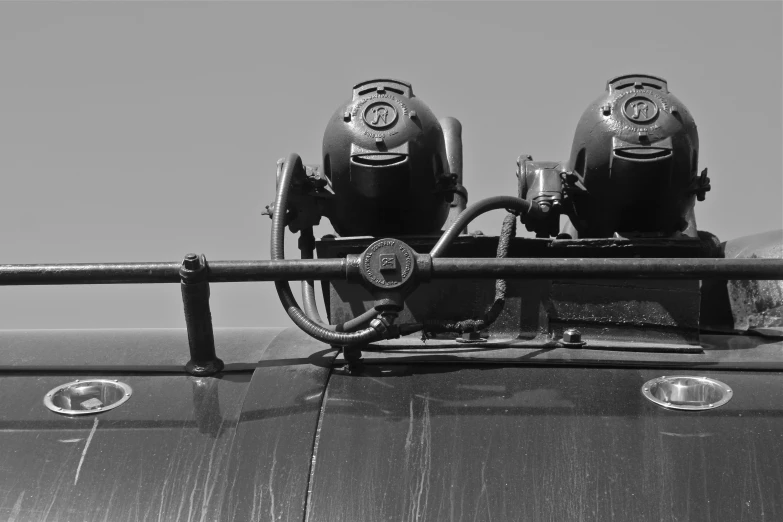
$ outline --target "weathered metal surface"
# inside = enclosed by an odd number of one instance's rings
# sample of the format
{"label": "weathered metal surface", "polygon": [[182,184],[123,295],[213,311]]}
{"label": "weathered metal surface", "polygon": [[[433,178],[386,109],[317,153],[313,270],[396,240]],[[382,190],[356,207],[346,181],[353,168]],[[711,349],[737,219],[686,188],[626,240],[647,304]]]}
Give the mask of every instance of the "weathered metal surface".
{"label": "weathered metal surface", "polygon": [[[97,263],[30,265],[0,265],[0,285],[55,285],[78,284],[127,284],[180,283],[180,263],[162,262],[152,263]],[[340,259],[328,260],[299,260],[209,261],[209,283],[314,279],[343,279],[345,275],[345,261]]]}
{"label": "weathered metal surface", "polygon": [[0,482],[4,494],[0,496],[0,511],[4,520],[44,521],[48,520],[111,521],[152,520],[221,520],[236,507],[230,493],[241,477],[231,473],[234,441],[243,400],[252,374],[246,372],[215,378],[163,375],[152,376],[105,374],[105,378],[119,378],[134,389],[132,398],[117,408],[101,414],[71,418],[52,413],[42,403],[43,394],[56,385],[78,378],[90,378],[82,374],[57,375],[53,374],[3,375],[0,379],[0,395],[13,400],[4,401],[0,424]]}
{"label": "weathered metal surface", "polygon": [[[738,330],[758,330],[775,329],[779,335],[783,335],[783,281],[743,280],[729,280],[727,286],[728,295],[732,314],[734,319],[734,328]],[[778,230],[728,241],[725,245],[725,257],[732,259],[746,258],[783,260],[783,230]]]}
{"label": "weathered metal surface", "polygon": [[457,175],[450,172],[444,133],[434,114],[421,98],[414,96],[410,83],[387,79],[373,79],[354,85],[351,100],[340,105],[327,123],[323,139],[323,155],[324,173],[329,179],[334,196],[325,212],[337,233],[346,236],[398,236],[402,234],[437,232],[446,220],[454,193],[457,189]]}
{"label": "weathered metal surface", "polygon": [[571,220],[580,237],[609,237],[618,232],[622,235],[640,233],[670,235],[690,229],[695,234],[695,227],[688,223],[696,197],[701,201],[709,186],[709,178],[698,176],[699,139],[696,124],[690,112],[669,90],[666,80],[644,74],[634,74],[614,78],[607,81],[605,93],[589,105],[578,122],[567,167],[583,178],[587,192],[573,195],[575,214]]}
{"label": "weathered metal surface", "polygon": [[758,280],[783,278],[783,260],[777,259],[581,259],[577,261],[569,259],[490,259],[442,258],[432,260],[432,279],[509,278],[531,279],[546,278],[579,278],[592,277],[606,279],[711,279]]}
{"label": "weathered metal surface", "polygon": [[771,373],[703,372],[728,384],[735,391],[731,402],[707,412],[685,412],[662,409],[643,398],[640,387],[651,378],[669,374],[659,370],[548,368],[368,365],[360,375],[337,371],[330,379],[315,461],[308,521],[336,520],[369,522],[379,520],[632,520],[636,521],[687,520],[779,520],[783,514],[783,376]]}
{"label": "weathered metal surface", "polygon": [[647,342],[664,342],[697,345],[699,340],[699,318],[700,296],[698,280],[673,281],[618,280],[585,279],[574,281],[553,281],[546,306],[548,311],[550,330],[558,332],[570,327],[578,327],[592,344],[602,340],[632,340],[640,344]]}
{"label": "weathered metal surface", "polygon": [[758,370],[783,371],[783,339],[744,335],[700,335],[700,345],[686,347],[665,343],[648,343],[595,340],[582,334],[582,340],[588,342],[593,347],[577,349],[563,346],[557,341],[538,338],[527,340],[491,340],[480,345],[463,345],[453,340],[429,340],[425,343],[412,337],[376,343],[361,353],[366,363],[431,364],[446,363],[602,367],[723,369],[728,370]]}
{"label": "weathered metal surface", "polygon": [[255,371],[246,398],[233,450],[237,460],[229,473],[237,478],[231,492],[231,502],[235,507],[225,519],[241,521],[270,520],[303,521],[315,438],[325,389],[335,351],[313,340],[296,328],[289,328],[277,339]]}
{"label": "weathered metal surface", "polygon": [[[183,372],[189,357],[187,333],[185,329],[103,329],[99,330],[0,330],[0,371],[16,371],[39,372],[48,371],[69,372],[96,371],[123,372]],[[216,328],[214,332],[216,344],[225,363],[224,372],[244,371],[253,370],[274,338],[285,328]]]}
{"label": "weathered metal surface", "polygon": [[[688,279],[728,278],[739,279],[783,279],[783,262],[777,259],[581,259],[577,262],[569,259],[495,259],[439,258],[432,260],[432,278],[444,279],[461,278],[545,278],[549,277],[578,278],[587,276],[621,279],[629,278]],[[170,283],[179,282],[179,266],[168,263],[108,263],[102,264],[25,265],[0,265],[0,285],[133,284]],[[210,263],[208,282],[288,281],[305,279],[322,280],[340,280],[346,277],[345,259],[318,259],[314,260],[239,261],[222,261]]]}
{"label": "weathered metal surface", "polygon": [[[399,320],[402,324],[429,320],[452,321],[480,317],[493,301],[494,282],[461,277],[494,271],[499,278],[512,271],[518,277],[532,278],[510,280],[504,309],[488,333],[492,339],[531,339],[544,333],[559,335],[569,327],[581,328],[587,335],[589,348],[601,343],[628,342],[692,346],[698,344],[700,295],[698,280],[685,278],[698,276],[689,272],[703,265],[718,265],[719,259],[692,259],[713,253],[711,244],[696,239],[674,240],[542,240],[518,239],[512,242],[511,251],[525,259],[486,260],[498,246],[495,238],[458,238],[451,253],[465,257],[433,259],[433,275],[443,276],[444,264],[453,262],[454,279],[437,280],[421,285],[407,299]],[[362,288],[340,281],[332,281],[330,285],[329,305],[331,321],[340,323],[355,317],[374,303],[373,296]],[[366,248],[368,240],[322,240],[318,245],[321,256],[348,255]],[[664,266],[670,267],[669,276],[683,279],[638,279],[646,270],[651,272]],[[425,252],[431,247],[433,238],[413,238],[409,242],[416,250]],[[581,278],[576,280],[560,277],[561,269]],[[551,259],[557,255],[579,259]],[[565,269],[578,263],[578,270]],[[472,254],[482,259],[468,259]],[[638,255],[650,256],[643,258],[630,258]]]}
{"label": "weathered metal surface", "polygon": [[188,254],[184,259],[180,269],[181,285],[181,291],[190,352],[190,359],[186,365],[188,373],[199,376],[206,376],[215,374],[223,369],[224,363],[216,354],[212,317],[209,303],[210,293],[207,264],[204,255]]}
{"label": "weathered metal surface", "polygon": [[261,353],[254,372],[223,373],[212,377],[101,372],[101,377],[120,380],[134,389],[131,399],[116,408],[99,414],[75,418],[59,415],[44,407],[43,396],[55,386],[77,379],[95,378],[95,373],[4,372],[0,377],[0,394],[7,399],[0,413],[0,517],[4,520],[110,520],[114,521],[137,520],[187,521],[210,520],[303,520],[313,446],[321,403],[335,350],[317,343],[295,328],[289,328]]}

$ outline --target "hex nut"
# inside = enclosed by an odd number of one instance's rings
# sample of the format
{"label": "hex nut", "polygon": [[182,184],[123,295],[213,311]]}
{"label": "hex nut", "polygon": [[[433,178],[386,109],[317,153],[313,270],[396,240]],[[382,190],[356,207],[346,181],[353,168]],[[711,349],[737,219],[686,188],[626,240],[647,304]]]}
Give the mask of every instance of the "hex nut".
{"label": "hex nut", "polygon": [[581,333],[576,329],[569,329],[564,331],[563,336],[563,341],[569,343],[577,343],[581,342]]}

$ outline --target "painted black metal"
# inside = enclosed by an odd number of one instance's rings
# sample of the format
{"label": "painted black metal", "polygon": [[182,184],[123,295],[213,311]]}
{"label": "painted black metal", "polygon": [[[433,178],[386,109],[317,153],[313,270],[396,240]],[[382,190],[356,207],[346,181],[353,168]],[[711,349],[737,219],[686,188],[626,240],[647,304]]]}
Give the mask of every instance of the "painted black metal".
{"label": "painted black metal", "polygon": [[[220,373],[213,377],[162,374],[102,372],[101,377],[121,380],[133,388],[133,397],[120,407],[98,415],[72,418],[53,413],[43,406],[44,393],[62,383],[96,376],[94,372],[3,372],[0,376],[0,394],[6,398],[0,418],[0,517],[4,520],[77,520],[81,521],[182,520],[303,520],[311,461],[322,398],[335,351],[310,339],[296,328],[289,328],[258,354],[253,372]],[[85,339],[92,337],[94,343],[113,343],[99,332],[82,332]],[[263,338],[245,334],[242,349],[254,348]],[[217,330],[218,341],[225,337]]]}
{"label": "painted black metal", "polygon": [[[345,236],[396,236],[415,233],[433,233],[439,230],[448,216],[450,204],[457,189],[458,173],[448,171],[450,166],[444,133],[435,115],[423,101],[414,95],[410,84],[396,80],[374,79],[354,85],[351,100],[339,106],[326,125],[323,141],[323,170],[334,194],[324,212],[338,233]],[[453,142],[459,138],[452,133],[450,138]]]}
{"label": "painted black metal", "polygon": [[717,279],[750,280],[783,279],[783,259],[561,259],[489,259],[440,258],[432,260],[432,279],[504,278],[508,279],[569,278],[634,279]]}
{"label": "painted black metal", "polygon": [[233,450],[238,460],[229,473],[236,480],[231,497],[237,508],[222,520],[251,521],[258,520],[286,520],[300,522],[304,517],[314,445],[323,396],[330,373],[330,367],[335,351],[324,345],[318,343],[296,328],[289,328],[277,339],[255,371],[246,398]]}
{"label": "painted black metal", "polygon": [[[189,357],[187,334],[185,328],[175,329],[31,330],[0,330],[0,371],[33,373],[47,372],[70,373],[84,372],[101,373],[157,373],[182,374]],[[214,333],[216,344],[225,363],[223,373],[253,371],[273,340],[285,329],[281,328],[215,328]]]}
{"label": "painted black metal", "polygon": [[[665,259],[531,259],[432,258],[432,278],[449,279],[464,278],[495,279],[499,277],[511,279],[529,279],[553,277],[578,279],[588,277],[631,279],[637,278],[684,279],[730,279],[735,280],[768,279],[783,280],[783,259],[697,259],[693,258]],[[98,264],[0,265],[0,285],[133,284],[180,283],[179,263],[105,263]],[[210,262],[208,280],[212,283],[254,281],[337,280],[346,279],[346,264],[344,259],[318,259],[313,260],[247,261],[224,261]]]}
{"label": "painted black metal", "polygon": [[587,191],[574,193],[572,199],[577,219],[572,219],[574,237],[604,237],[626,232],[660,233],[667,236],[694,226],[692,211],[695,199],[703,200],[710,187],[706,172],[700,177],[698,172],[699,138],[694,118],[682,102],[669,91],[666,80],[644,74],[632,74],[609,79],[603,94],[588,106],[577,124],[567,168],[582,177]]}
{"label": "painted black metal", "polygon": [[208,266],[204,255],[188,254],[184,259],[180,269],[181,289],[190,353],[190,359],[185,367],[188,373],[198,376],[206,376],[213,375],[223,369],[224,365],[223,361],[217,357],[216,352],[211,313],[209,304],[210,290],[209,283],[207,279]]}
{"label": "painted black metal", "polygon": [[[56,285],[79,284],[133,284],[180,283],[180,263],[168,262],[152,262],[150,263],[105,263],[0,265],[0,286],[9,285]],[[289,260],[279,261],[269,260],[247,261],[210,261],[208,281],[213,283],[314,279],[345,279],[345,261],[340,259],[329,260]]]}
{"label": "painted black metal", "polygon": [[0,432],[0,480],[4,493],[0,498],[0,511],[4,520],[44,521],[48,520],[113,521],[150,520],[226,520],[235,507],[231,493],[238,477],[230,473],[241,456],[232,452],[243,402],[251,377],[249,372],[224,375],[219,378],[163,375],[129,375],[106,373],[102,377],[119,379],[134,388],[131,399],[119,407],[101,414],[72,418],[53,413],[43,406],[42,397],[52,387],[86,375],[79,373],[64,375],[40,374],[4,374],[0,380],[0,393],[14,400],[4,402]]}
{"label": "painted black metal", "polygon": [[732,401],[713,411],[691,413],[662,409],[643,398],[640,387],[650,378],[684,373],[652,370],[562,368],[371,365],[354,373],[335,371],[329,382],[315,461],[308,521],[453,520],[623,520],[646,521],[675,520],[779,520],[783,514],[783,375],[763,372],[699,372],[727,383],[735,392]]}

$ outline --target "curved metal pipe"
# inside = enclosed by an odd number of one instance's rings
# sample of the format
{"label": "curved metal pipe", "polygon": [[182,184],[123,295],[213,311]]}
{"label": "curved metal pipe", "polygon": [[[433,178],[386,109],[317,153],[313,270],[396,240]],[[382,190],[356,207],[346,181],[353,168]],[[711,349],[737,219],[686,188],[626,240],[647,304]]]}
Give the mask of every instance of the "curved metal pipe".
{"label": "curved metal pipe", "polygon": [[[344,332],[350,332],[364,325],[380,314],[373,307],[356,317],[339,325],[332,325],[327,323],[322,320],[318,310],[313,280],[302,280],[302,290],[303,308],[305,313],[310,320],[331,331]],[[314,253],[314,237],[312,227],[307,227],[300,232],[300,249],[302,259],[313,259]]]}
{"label": "curved metal pipe", "polygon": [[[368,343],[382,338],[382,333],[371,326],[354,333],[344,333],[332,331],[311,321],[299,307],[287,281],[275,281],[275,286],[280,300],[284,308],[295,324],[309,335],[322,342],[330,344],[344,346]],[[301,158],[293,152],[288,158],[279,177],[272,226],[271,243],[270,247],[272,260],[280,260],[284,259],[285,216],[289,190],[293,176],[297,169],[303,169]]]}
{"label": "curved metal pipe", "polygon": [[505,196],[497,196],[481,200],[474,204],[467,207],[441,237],[431,251],[430,255],[433,259],[441,256],[454,240],[467,225],[478,216],[491,210],[500,209],[506,209],[510,212],[522,214],[524,216],[529,213],[538,212],[538,207],[532,204],[528,201],[517,197]]}

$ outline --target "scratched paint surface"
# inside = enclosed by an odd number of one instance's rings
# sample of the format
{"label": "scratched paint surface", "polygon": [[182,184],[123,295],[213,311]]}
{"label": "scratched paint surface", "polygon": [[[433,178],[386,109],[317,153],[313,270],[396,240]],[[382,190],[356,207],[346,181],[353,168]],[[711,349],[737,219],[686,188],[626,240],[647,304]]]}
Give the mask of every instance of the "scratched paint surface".
{"label": "scratched paint surface", "polygon": [[[131,386],[134,394],[124,405],[96,416],[66,417],[47,410],[43,404],[44,393],[61,384],[90,377],[65,371],[0,371],[0,521],[218,521],[303,520],[314,441],[324,392],[335,351],[315,341],[295,327],[280,331],[236,331],[233,344],[221,345],[221,354],[234,361],[241,355],[255,370],[230,372],[211,378],[190,377],[179,372],[166,374],[152,362],[148,373],[125,370],[123,374],[102,373],[93,377],[120,379]],[[104,333],[82,332],[85,341],[93,347],[120,346]],[[124,342],[161,342],[151,332],[147,338],[123,335]],[[60,348],[51,333],[48,337],[51,351]],[[65,359],[76,364],[84,354]]]}
{"label": "scratched paint surface", "polygon": [[233,506],[231,492],[237,478],[232,450],[242,404],[251,376],[249,372],[223,376],[219,379],[199,378],[179,375],[137,376],[131,375],[101,376],[123,380],[133,388],[132,398],[119,408],[101,414],[82,417],[65,417],[49,411],[42,404],[43,394],[57,385],[88,376],[70,375],[3,375],[0,379],[0,396],[5,397],[0,415],[0,519],[19,521],[157,521],[223,520]]}
{"label": "scratched paint surface", "polygon": [[473,520],[698,521],[783,521],[783,374],[756,372],[699,372],[726,382],[734,391],[734,398],[721,408],[707,412],[668,411],[645,400],[639,391],[643,383],[662,374],[675,375],[684,372],[622,369],[425,366],[367,366],[358,375],[336,370],[330,378],[316,456],[308,521],[378,521]]}

